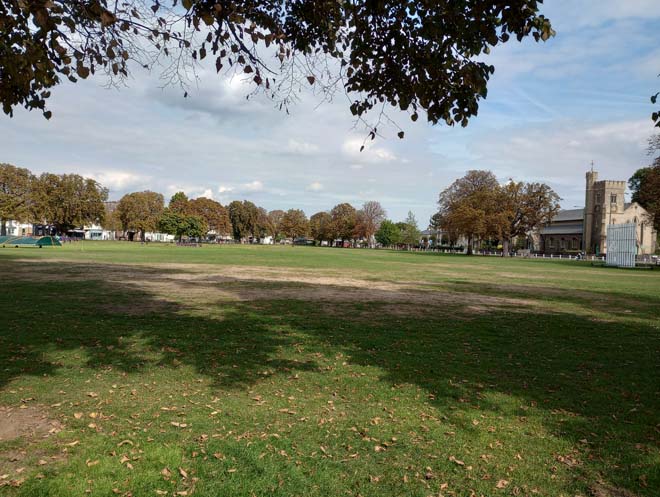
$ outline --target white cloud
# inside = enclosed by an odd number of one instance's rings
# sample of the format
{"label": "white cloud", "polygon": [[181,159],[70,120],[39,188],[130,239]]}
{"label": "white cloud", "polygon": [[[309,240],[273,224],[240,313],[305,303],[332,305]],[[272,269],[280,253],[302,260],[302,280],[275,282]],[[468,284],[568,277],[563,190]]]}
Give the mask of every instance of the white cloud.
{"label": "white cloud", "polygon": [[325,188],[323,186],[320,182],[316,181],[311,183],[307,186],[307,190],[310,191],[316,192],[321,191]]}
{"label": "white cloud", "polygon": [[[369,140],[366,142],[360,138],[349,138],[344,141],[342,145],[342,152],[344,156],[358,163],[362,162],[375,163],[394,161],[397,157],[388,149],[382,146],[372,144],[375,142]],[[360,150],[364,145],[364,149]]]}
{"label": "white cloud", "polygon": [[311,155],[319,151],[319,147],[315,144],[297,140],[293,139],[289,139],[287,147],[287,151],[295,154],[302,155]]}
{"label": "white cloud", "polygon": [[220,185],[218,188],[218,193],[223,194],[228,193],[232,193],[230,192],[234,191],[234,188],[229,186],[224,185]]}
{"label": "white cloud", "polygon": [[151,179],[150,177],[126,171],[116,170],[103,170],[105,171],[86,172],[80,173],[84,176],[91,177],[112,191],[123,191],[132,188],[148,184]]}
{"label": "white cloud", "polygon": [[257,180],[248,183],[244,183],[242,186],[242,190],[246,191],[247,192],[260,192],[264,190],[264,185],[261,181]]}

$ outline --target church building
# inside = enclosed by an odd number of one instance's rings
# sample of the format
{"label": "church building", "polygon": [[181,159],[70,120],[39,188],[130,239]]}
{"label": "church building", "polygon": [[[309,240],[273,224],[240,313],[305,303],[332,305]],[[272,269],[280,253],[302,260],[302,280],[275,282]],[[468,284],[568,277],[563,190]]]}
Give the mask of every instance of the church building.
{"label": "church building", "polygon": [[538,244],[538,250],[548,254],[555,253],[584,251],[589,254],[605,254],[607,250],[606,234],[608,224],[617,224],[634,223],[637,227],[638,254],[654,254],[657,234],[653,228],[653,223],[647,211],[636,202],[626,203],[624,197],[626,185],[625,181],[598,180],[598,173],[592,170],[586,173],[585,208],[560,211],[550,223],[539,230],[538,237],[535,237]]}

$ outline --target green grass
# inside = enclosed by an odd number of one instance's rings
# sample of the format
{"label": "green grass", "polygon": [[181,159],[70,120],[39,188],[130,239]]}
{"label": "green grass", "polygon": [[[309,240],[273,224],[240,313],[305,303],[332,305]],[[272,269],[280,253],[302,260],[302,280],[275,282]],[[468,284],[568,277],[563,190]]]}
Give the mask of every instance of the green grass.
{"label": "green grass", "polygon": [[591,267],[585,263],[436,255],[420,253],[297,247],[216,246],[197,249],[160,245],[88,243],[57,248],[0,250],[3,291],[0,295],[0,406],[40,414],[61,423],[61,431],[48,436],[26,435],[0,444],[0,495],[128,495],[263,496],[494,496],[659,496],[660,490],[660,271],[633,271]]}

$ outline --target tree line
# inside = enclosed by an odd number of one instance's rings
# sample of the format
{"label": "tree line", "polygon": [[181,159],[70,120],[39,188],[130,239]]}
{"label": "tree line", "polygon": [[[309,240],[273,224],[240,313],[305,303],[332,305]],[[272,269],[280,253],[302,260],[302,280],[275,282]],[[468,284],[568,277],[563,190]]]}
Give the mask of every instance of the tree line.
{"label": "tree line", "polygon": [[[411,212],[405,222],[397,223],[386,220],[386,211],[378,201],[367,201],[358,209],[348,203],[340,203],[328,211],[320,211],[308,218],[304,211],[293,208],[285,211],[278,209],[269,211],[248,200],[235,200],[224,206],[218,202],[204,197],[189,199],[183,191],[174,194],[165,208],[163,195],[150,191],[127,193],[118,203],[108,223],[116,229],[141,233],[139,238],[144,239],[146,232],[158,231],[179,237],[201,238],[212,232],[216,237],[230,237],[239,242],[262,240],[269,236],[274,241],[285,239],[310,239],[319,244],[348,244],[354,246],[360,243],[373,247],[377,242],[388,246],[403,243],[414,246],[419,240],[419,231],[414,217]],[[386,232],[389,226],[395,227],[392,233]]]}
{"label": "tree line", "polygon": [[405,222],[397,223],[386,220],[386,211],[378,201],[367,201],[358,209],[348,203],[340,203],[328,211],[317,212],[308,218],[301,209],[277,210],[268,211],[247,200],[231,202],[225,206],[215,200],[203,197],[189,199],[184,192],[176,192],[166,205],[162,194],[150,190],[125,194],[112,209],[107,209],[108,190],[96,181],[77,174],[60,174],[46,173],[35,175],[27,169],[4,163],[0,165],[0,219],[2,235],[6,235],[7,221],[13,220],[51,226],[58,235],[83,226],[99,225],[108,230],[137,233],[142,241],[150,231],[172,234],[178,238],[204,238],[210,233],[218,237],[230,237],[239,242],[270,237],[276,242],[284,238],[311,238],[317,243],[337,243],[356,245],[359,241],[373,248],[377,242],[388,246],[402,243],[413,245],[419,241],[419,231],[414,217],[411,212]]}

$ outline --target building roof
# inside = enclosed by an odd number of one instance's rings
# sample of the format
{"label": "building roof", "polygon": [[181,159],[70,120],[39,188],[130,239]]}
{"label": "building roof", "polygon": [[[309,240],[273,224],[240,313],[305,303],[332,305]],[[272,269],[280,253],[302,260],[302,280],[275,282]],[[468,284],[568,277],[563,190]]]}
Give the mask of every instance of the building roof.
{"label": "building roof", "polygon": [[574,235],[583,233],[583,223],[570,223],[572,224],[554,225],[549,225],[542,228],[539,232],[543,235]]}
{"label": "building roof", "polygon": [[584,211],[583,207],[578,209],[560,210],[552,220],[552,222],[558,222],[576,220],[583,220],[584,216]]}

